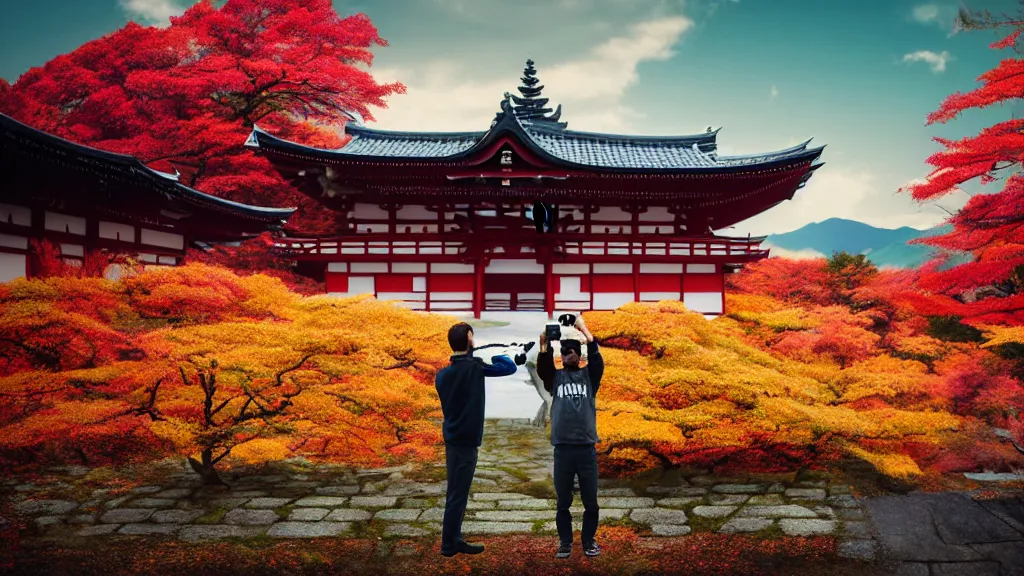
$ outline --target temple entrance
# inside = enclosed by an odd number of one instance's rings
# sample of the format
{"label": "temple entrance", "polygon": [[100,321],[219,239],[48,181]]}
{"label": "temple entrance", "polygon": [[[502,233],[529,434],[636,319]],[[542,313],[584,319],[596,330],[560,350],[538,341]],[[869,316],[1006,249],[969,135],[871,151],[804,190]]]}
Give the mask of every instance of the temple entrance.
{"label": "temple entrance", "polygon": [[485,274],[484,280],[485,298],[484,310],[493,311],[544,311],[545,279],[543,275],[533,274]]}

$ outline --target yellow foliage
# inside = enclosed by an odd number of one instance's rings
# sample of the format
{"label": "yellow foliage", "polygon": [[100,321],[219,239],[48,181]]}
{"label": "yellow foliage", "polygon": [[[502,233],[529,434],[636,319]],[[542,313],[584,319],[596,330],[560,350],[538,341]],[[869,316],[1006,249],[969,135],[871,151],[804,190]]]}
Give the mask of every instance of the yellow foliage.
{"label": "yellow foliage", "polygon": [[[604,345],[606,369],[598,404],[599,435],[610,450],[629,449],[619,460],[646,461],[637,450],[644,448],[676,462],[696,462],[694,456],[706,452],[711,459],[757,447],[783,446],[808,447],[823,442],[840,446],[857,446],[857,442],[913,442],[919,444],[941,444],[945,435],[964,426],[961,417],[934,408],[925,400],[939,377],[919,361],[899,359],[877,351],[878,337],[866,329],[873,320],[840,307],[793,308],[764,297],[745,296],[731,300],[730,318],[713,322],[676,307],[672,313],[659,313],[662,305],[630,304],[613,312],[587,313],[587,323]],[[772,354],[773,340],[757,340],[778,330],[807,339],[806,359],[794,347],[782,354]],[[911,474],[917,467],[909,457],[887,454],[870,456],[883,473]],[[923,350],[932,343],[909,332],[901,335],[907,349]],[[863,400],[892,404],[854,404]],[[844,349],[847,342],[854,347],[852,353]]]}
{"label": "yellow foliage", "polygon": [[849,453],[868,462],[884,475],[896,478],[908,478],[921,475],[922,472],[916,463],[909,456],[899,453],[892,453],[882,454],[871,452],[856,446],[848,446]]}
{"label": "yellow foliage", "polygon": [[292,451],[283,443],[277,440],[258,438],[235,446],[230,454],[234,457],[240,459],[247,463],[260,463],[285,459],[292,455]]}
{"label": "yellow foliage", "polygon": [[603,410],[598,413],[597,420],[597,426],[603,442],[637,442],[650,443],[663,442],[674,443],[683,441],[682,431],[671,423],[648,420],[634,413],[625,412],[617,413],[607,410]]}
{"label": "yellow foliage", "polygon": [[987,341],[980,346],[983,348],[990,348],[1006,344],[1019,344],[1024,343],[1024,326],[982,326]]}

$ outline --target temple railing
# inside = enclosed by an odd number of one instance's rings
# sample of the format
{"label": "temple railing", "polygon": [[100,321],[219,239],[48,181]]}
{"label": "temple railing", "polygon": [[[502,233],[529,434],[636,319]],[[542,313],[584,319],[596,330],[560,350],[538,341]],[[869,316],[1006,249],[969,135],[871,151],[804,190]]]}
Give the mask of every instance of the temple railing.
{"label": "temple railing", "polygon": [[770,251],[760,247],[761,238],[699,237],[668,237],[664,235],[641,235],[543,234],[514,235],[488,232],[472,234],[375,234],[312,238],[281,238],[275,241],[274,253],[282,257],[314,261],[362,261],[386,258],[392,261],[453,261],[469,259],[485,250],[490,258],[500,257],[515,258],[530,257],[538,253],[551,252],[559,261],[634,261],[638,256],[648,261],[676,261],[685,256],[689,261],[724,262],[749,262],[767,257]]}

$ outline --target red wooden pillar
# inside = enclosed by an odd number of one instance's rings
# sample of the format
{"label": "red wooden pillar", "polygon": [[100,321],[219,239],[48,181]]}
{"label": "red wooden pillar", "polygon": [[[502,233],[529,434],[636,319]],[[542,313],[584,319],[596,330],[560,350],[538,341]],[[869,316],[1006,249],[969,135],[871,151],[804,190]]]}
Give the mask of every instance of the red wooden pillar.
{"label": "red wooden pillar", "polygon": [[640,296],[639,273],[639,264],[634,262],[632,266],[633,266],[633,274],[634,296],[634,302],[640,302]]}
{"label": "red wooden pillar", "polygon": [[552,264],[549,253],[543,251],[545,282],[545,310],[550,320],[553,316],[554,308],[554,279],[552,271]]}
{"label": "red wooden pillar", "polygon": [[594,311],[594,268],[593,263],[588,263],[588,281],[589,307],[589,311]]}
{"label": "red wooden pillar", "polygon": [[484,299],[484,272],[485,266],[483,257],[475,261],[475,281],[473,299],[473,314],[475,319],[480,319],[483,307]]}

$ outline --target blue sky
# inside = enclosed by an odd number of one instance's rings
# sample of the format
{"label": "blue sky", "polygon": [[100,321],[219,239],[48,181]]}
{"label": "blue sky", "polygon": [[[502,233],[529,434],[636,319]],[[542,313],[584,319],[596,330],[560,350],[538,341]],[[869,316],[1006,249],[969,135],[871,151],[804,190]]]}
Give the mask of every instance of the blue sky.
{"label": "blue sky", "polygon": [[[648,134],[686,134],[722,126],[719,141],[721,154],[743,154],[781,149],[812,137],[815,144],[827,144],[823,167],[794,199],[721,234],[784,232],[829,217],[853,218],[881,227],[925,227],[941,223],[947,210],[956,210],[968,197],[963,193],[919,206],[896,189],[929,173],[923,159],[938,149],[932,136],[957,138],[975,134],[982,127],[1009,118],[1012,110],[1001,107],[973,112],[946,125],[924,127],[925,117],[950,93],[974,89],[977,77],[1014,53],[987,48],[998,37],[989,32],[951,33],[957,2],[915,0],[520,0],[355,0],[334,2],[339,14],[366,12],[391,45],[377,50],[373,69],[380,80],[400,80],[409,87],[409,94],[392,97],[389,109],[376,114],[379,128],[409,130],[486,130],[504,91],[514,91],[526,57],[534,59],[547,96],[564,107],[562,119],[578,130]],[[157,25],[184,9],[188,0],[50,0],[45,10],[30,2],[8,6],[0,26],[0,76],[12,81],[27,69],[124,25],[129,19]],[[968,8],[1012,13],[1017,4],[1014,0],[966,0]]]}

